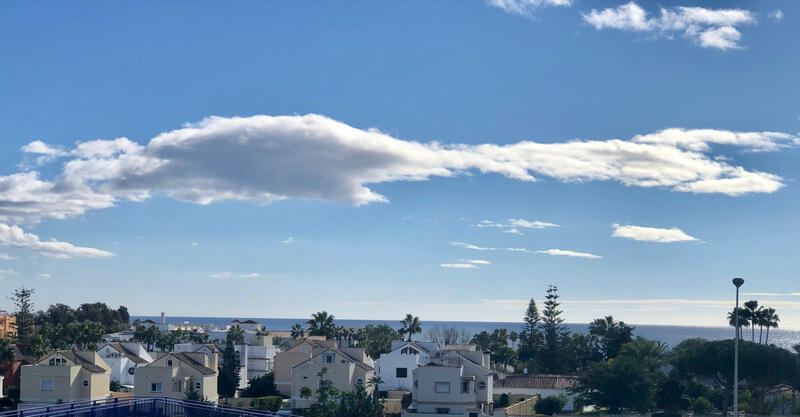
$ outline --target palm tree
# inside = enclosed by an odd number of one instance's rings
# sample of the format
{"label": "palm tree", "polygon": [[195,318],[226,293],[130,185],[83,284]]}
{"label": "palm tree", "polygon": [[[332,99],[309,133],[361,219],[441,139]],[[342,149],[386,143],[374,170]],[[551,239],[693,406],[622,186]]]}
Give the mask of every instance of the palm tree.
{"label": "palm tree", "polygon": [[292,327],[290,332],[291,334],[292,339],[296,340],[299,339],[304,338],[305,334],[304,328],[303,328],[301,324],[297,323],[295,323]]}
{"label": "palm tree", "polygon": [[750,322],[751,332],[751,341],[754,342],[754,331],[757,319],[757,315],[759,309],[757,300],[750,300],[744,303],[744,310],[747,311],[747,318]]}
{"label": "palm tree", "polygon": [[767,316],[766,318],[767,310],[764,308],[759,308],[756,313],[754,320],[755,324],[759,325],[759,344],[763,343],[762,342],[763,337],[763,330],[766,325],[767,321]]}
{"label": "palm tree", "polygon": [[368,382],[373,388],[373,395],[376,399],[377,398],[379,394],[379,385],[383,383],[385,383],[384,382],[380,376],[373,376],[369,378]]}
{"label": "palm tree", "polygon": [[418,317],[411,314],[407,314],[404,319],[400,321],[402,327],[399,332],[401,336],[407,334],[408,336],[407,341],[411,343],[413,334],[422,333],[421,322]]}
{"label": "palm tree", "polygon": [[259,330],[256,333],[256,335],[261,336],[266,336],[270,334],[270,332],[263,326],[261,326]]}
{"label": "palm tree", "polygon": [[774,308],[767,308],[765,313],[766,321],[765,326],[767,329],[765,340],[765,344],[768,344],[769,333],[769,329],[772,327],[777,329],[780,321],[779,315],[776,313]]}
{"label": "palm tree", "polygon": [[245,340],[245,333],[243,329],[238,325],[236,325],[229,328],[226,335],[226,339],[231,341],[235,345],[239,345],[244,344]]}
{"label": "palm tree", "polygon": [[738,309],[738,313],[739,322],[737,327],[736,320],[736,308],[731,312],[729,312],[727,316],[730,326],[737,328],[736,337],[741,339],[741,328],[749,326],[749,321],[747,317],[747,311],[740,307]]}
{"label": "palm tree", "polygon": [[312,318],[307,321],[308,331],[309,335],[316,336],[325,336],[327,340],[334,336],[334,315],[329,315],[326,311],[323,311],[312,314]]}

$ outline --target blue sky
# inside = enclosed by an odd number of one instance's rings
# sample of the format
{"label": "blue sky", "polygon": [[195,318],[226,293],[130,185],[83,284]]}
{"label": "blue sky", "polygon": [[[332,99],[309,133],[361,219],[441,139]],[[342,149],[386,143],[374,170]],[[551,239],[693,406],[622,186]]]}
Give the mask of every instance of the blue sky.
{"label": "blue sky", "polygon": [[96,301],[127,305],[132,313],[211,316],[304,317],[323,308],[342,318],[395,319],[410,311],[425,320],[518,321],[530,296],[541,300],[548,283],[559,285],[567,321],[584,322],[609,313],[631,323],[722,325],[733,295],[730,277],[745,277],[745,291],[778,310],[784,327],[800,327],[800,291],[797,285],[800,132],[800,9],[797,2],[600,2],[544,0],[479,1],[326,3],[300,8],[290,2],[3,3],[0,18],[0,293],[23,285],[37,288],[36,305]]}

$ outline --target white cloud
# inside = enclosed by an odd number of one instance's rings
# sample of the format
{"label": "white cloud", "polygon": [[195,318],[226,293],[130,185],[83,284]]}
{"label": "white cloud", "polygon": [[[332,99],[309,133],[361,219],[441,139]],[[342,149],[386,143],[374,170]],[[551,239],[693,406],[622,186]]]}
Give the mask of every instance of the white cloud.
{"label": "white cloud", "polygon": [[2,279],[9,275],[13,275],[18,273],[15,270],[11,269],[0,269],[0,279]]}
{"label": "white cloud", "polygon": [[688,38],[693,40],[700,46],[725,50],[738,48],[741,35],[736,26],[756,23],[756,19],[750,11],[741,9],[708,9],[701,7],[683,7],[661,8],[659,17],[648,17],[648,12],[632,1],[618,7],[599,10],[595,9],[583,14],[583,20],[598,30],[608,28],[631,31],[652,33],[670,38],[673,33],[679,33]]}
{"label": "white cloud", "polygon": [[198,245],[198,243],[196,242],[191,242],[190,245],[194,247],[197,247]]}
{"label": "white cloud", "polygon": [[0,260],[14,260],[18,258],[12,256],[5,253],[0,253]]}
{"label": "white cloud", "polygon": [[212,278],[222,279],[237,278],[256,278],[261,275],[258,273],[249,273],[239,274],[231,272],[219,272],[208,275]]}
{"label": "white cloud", "polygon": [[467,260],[466,262],[474,264],[483,265],[487,265],[491,264],[491,262],[487,260],[475,259],[473,260]]}
{"label": "white cloud", "polygon": [[781,293],[771,292],[743,292],[742,295],[745,296],[766,296],[775,297],[796,296],[800,296],[800,292]]}
{"label": "white cloud", "polygon": [[521,235],[525,234],[523,233],[516,228],[512,228],[502,232],[506,233],[520,235]]}
{"label": "white cloud", "polygon": [[525,16],[530,16],[535,9],[544,6],[571,6],[571,0],[487,0],[487,3],[491,6],[497,7],[508,13],[518,14]]}
{"label": "white cloud", "polygon": [[669,229],[628,225],[624,226],[617,224],[611,225],[614,228],[613,237],[618,237],[641,241],[667,243],[689,241],[696,241],[696,238],[687,234],[678,228],[673,227]]}
{"label": "white cloud", "polygon": [[521,248],[505,248],[483,247],[463,242],[454,241],[449,243],[453,246],[461,247],[467,249],[481,251],[507,251],[514,252],[533,253],[529,249]]}
{"label": "white cloud", "polygon": [[284,242],[282,243],[287,244],[291,244],[295,242],[295,239],[291,236],[290,236],[282,241]]}
{"label": "white cloud", "polygon": [[777,22],[782,20],[784,16],[783,12],[779,9],[776,9],[776,10],[769,14],[769,16],[772,20]]}
{"label": "white cloud", "polygon": [[599,259],[603,257],[589,253],[583,252],[578,252],[569,250],[553,249],[549,249],[547,250],[538,250],[537,253],[545,254],[555,256],[559,256],[578,257],[592,259]]}
{"label": "white cloud", "polygon": [[503,228],[512,228],[516,227],[534,229],[541,229],[555,227],[560,227],[560,225],[552,223],[537,220],[533,221],[522,219],[509,218],[504,222],[496,222],[488,220],[482,220],[473,226],[480,227]]}
{"label": "white cloud", "polygon": [[41,273],[37,275],[40,277],[43,278],[51,278],[51,274],[47,273]]}
{"label": "white cloud", "polygon": [[[625,140],[579,140],[551,143],[527,141],[506,145],[486,144],[480,145],[421,143],[397,139],[373,129],[361,130],[320,115],[297,116],[213,117],[157,136],[144,147],[123,138],[79,143],[74,149],[58,151],[65,160],[62,172],[51,180],[43,180],[35,170],[0,177],[0,223],[31,223],[46,218],[66,218],[80,215],[86,211],[111,207],[122,198],[140,202],[155,194],[204,205],[221,200],[243,200],[262,204],[289,198],[316,199],[358,205],[389,200],[370,189],[368,185],[396,181],[420,181],[436,177],[454,177],[474,171],[499,174],[521,181],[536,181],[536,174],[567,182],[616,181],[627,186],[656,187],[683,192],[724,194],[734,196],[750,193],[773,193],[784,185],[780,176],[746,169],[709,153],[709,144],[722,143],[754,150],[774,150],[798,142],[796,137],[784,133],[670,129]],[[36,155],[57,153],[44,143],[24,147]],[[551,223],[527,225],[525,219],[513,219],[520,222],[507,228],[556,227]]]}
{"label": "white cloud", "polygon": [[474,264],[470,263],[444,263],[439,265],[444,268],[461,269],[473,269],[478,267]]}
{"label": "white cloud", "polygon": [[25,232],[23,229],[17,226],[10,226],[0,222],[0,245],[4,245],[16,248],[25,249],[39,252],[44,255],[58,258],[85,257],[93,258],[115,256],[110,252],[93,248],[76,246],[70,243],[53,240],[47,241],[41,241],[37,235]]}

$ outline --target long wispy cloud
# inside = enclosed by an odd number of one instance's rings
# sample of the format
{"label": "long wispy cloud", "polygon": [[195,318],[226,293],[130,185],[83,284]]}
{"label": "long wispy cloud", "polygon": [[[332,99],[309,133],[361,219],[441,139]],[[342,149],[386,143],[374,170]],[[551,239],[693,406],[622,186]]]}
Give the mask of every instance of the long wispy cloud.
{"label": "long wispy cloud", "polygon": [[697,130],[669,129],[628,139],[580,140],[557,143],[520,142],[508,145],[484,144],[480,145],[421,143],[397,139],[374,129],[362,130],[317,114],[298,116],[213,117],[155,137],[145,146],[124,138],[83,142],[70,149],[54,148],[40,141],[23,149],[34,157],[43,156],[65,159],[61,173],[51,179],[44,179],[34,170],[0,177],[0,221],[9,224],[32,223],[42,219],[75,217],[89,210],[108,208],[123,200],[142,201],[156,194],[203,205],[225,200],[240,200],[262,204],[290,198],[316,199],[357,205],[388,201],[387,197],[374,192],[368,185],[399,181],[420,181],[436,177],[456,177],[470,172],[497,173],[516,180],[532,182],[537,174],[566,182],[615,181],[627,186],[657,187],[680,192],[724,194],[734,196],[752,193],[772,193],[784,186],[781,176],[747,169],[709,152],[710,145],[722,143],[750,150],[771,150],[797,143],[797,137],[780,132],[735,132],[709,129]]}
{"label": "long wispy cloud", "polygon": [[563,256],[584,258],[593,259],[598,259],[602,258],[601,256],[589,253],[584,252],[580,252],[568,250],[554,249],[549,249],[545,250],[538,250],[537,253],[545,254],[555,256]]}
{"label": "long wispy cloud", "polygon": [[488,0],[487,3],[491,6],[497,7],[508,13],[516,14],[524,16],[530,16],[537,9],[544,6],[571,6],[572,2],[571,0]]}
{"label": "long wispy cloud", "polygon": [[474,226],[482,228],[505,228],[504,232],[506,233],[522,235],[524,233],[519,230],[520,228],[527,229],[540,229],[560,227],[560,225],[553,223],[536,220],[533,221],[525,219],[510,218],[505,221],[499,222],[487,220],[483,220],[475,224]]}
{"label": "long wispy cloud", "polygon": [[700,7],[686,7],[682,6],[660,9],[658,16],[650,17],[648,12],[636,3],[632,1],[617,7],[599,10],[593,9],[589,12],[582,15],[584,21],[598,30],[609,28],[651,34],[669,38],[678,34],[690,39],[701,47],[724,50],[741,48],[740,43],[741,33],[736,27],[755,24],[757,20],[752,12],[742,9],[711,9]]}
{"label": "long wispy cloud", "polygon": [[6,224],[0,223],[0,245],[8,246],[21,249],[26,249],[38,252],[44,255],[57,258],[62,258],[83,257],[94,258],[114,256],[111,252],[93,248],[76,246],[70,243],[53,240],[43,241],[35,234],[26,232],[18,226],[10,226]]}
{"label": "long wispy cloud", "polygon": [[611,236],[641,241],[664,243],[668,243],[690,241],[697,241],[698,239],[687,234],[678,228],[674,227],[669,229],[663,228],[648,227],[632,225],[623,225],[615,224],[611,226],[615,229]]}
{"label": "long wispy cloud", "polygon": [[507,247],[503,248],[495,247],[485,247],[463,242],[455,241],[449,243],[453,246],[461,247],[467,249],[479,251],[507,251],[511,252],[534,253],[530,249],[520,248]]}
{"label": "long wispy cloud", "polygon": [[226,272],[213,273],[209,275],[212,278],[222,279],[241,278],[256,278],[261,275],[258,273],[235,273],[226,271]]}

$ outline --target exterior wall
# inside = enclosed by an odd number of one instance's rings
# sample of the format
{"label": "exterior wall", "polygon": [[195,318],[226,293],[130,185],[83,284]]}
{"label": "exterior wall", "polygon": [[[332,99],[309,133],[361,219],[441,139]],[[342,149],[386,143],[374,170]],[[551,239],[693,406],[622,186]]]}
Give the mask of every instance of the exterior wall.
{"label": "exterior wall", "polygon": [[312,354],[310,345],[307,353],[301,350],[281,352],[275,356],[274,369],[274,377],[277,388],[280,393],[286,395],[290,395],[293,381],[292,376],[292,368],[297,365],[309,359]]}
{"label": "exterior wall", "polygon": [[[422,413],[436,413],[436,408],[450,408],[450,414],[463,414],[470,410],[475,410],[478,406],[475,400],[475,382],[470,382],[470,392],[461,393],[462,367],[440,366],[419,367],[415,373],[415,385],[413,396],[417,412]],[[436,393],[436,383],[449,383],[449,393]]]}
{"label": "exterior wall", "polygon": [[118,381],[123,385],[134,386],[134,375],[129,374],[128,369],[137,366],[121,353],[109,345],[104,345],[97,351],[103,361],[107,363],[111,369],[110,380],[114,381]]}
{"label": "exterior wall", "polygon": [[16,317],[11,315],[6,311],[0,309],[0,336],[4,338],[12,337],[16,337],[17,333],[16,326]]}
{"label": "exterior wall", "polygon": [[[404,347],[399,347],[391,352],[381,355],[379,359],[375,362],[375,369],[377,374],[383,382],[377,389],[381,391],[388,390],[412,390],[412,373],[419,365],[423,365],[428,363],[429,358],[428,354],[415,347],[419,354],[402,354]],[[406,368],[407,374],[406,378],[397,377],[397,368]]]}
{"label": "exterior wall", "polygon": [[[110,372],[100,373],[90,373],[78,365],[66,366],[32,365],[26,365],[21,368],[20,402],[31,404],[43,404],[89,400],[105,398],[109,396]],[[41,391],[41,381],[53,381],[53,391]],[[88,386],[84,387],[83,381],[88,381]]]}
{"label": "exterior wall", "polygon": [[[135,396],[154,397],[167,397],[179,399],[185,399],[189,383],[195,384],[200,383],[199,391],[205,396],[207,401],[218,402],[217,385],[217,374],[205,375],[172,355],[166,355],[145,366],[136,369],[136,381],[134,392]],[[211,359],[201,352],[196,354],[189,354],[195,359],[202,363],[205,357],[206,362],[204,365],[215,370],[217,369],[216,362],[216,354]],[[152,383],[162,383],[162,392],[151,392]],[[168,366],[168,360],[172,360],[172,366]]]}

